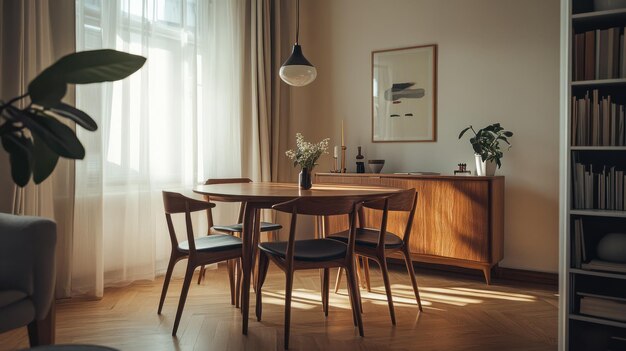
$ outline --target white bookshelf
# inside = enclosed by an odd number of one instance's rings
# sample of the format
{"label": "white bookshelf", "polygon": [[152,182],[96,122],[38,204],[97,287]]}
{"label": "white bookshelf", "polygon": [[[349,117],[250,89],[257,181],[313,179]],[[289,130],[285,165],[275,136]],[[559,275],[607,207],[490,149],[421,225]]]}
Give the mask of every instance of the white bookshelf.
{"label": "white bookshelf", "polygon": [[[580,297],[577,292],[596,293],[603,296],[609,292],[620,297],[626,297],[626,274],[581,269],[573,262],[575,246],[574,223],[576,219],[582,219],[585,229],[585,244],[596,244],[602,234],[602,230],[615,225],[615,232],[624,232],[626,225],[626,211],[591,209],[573,209],[574,183],[572,171],[574,158],[592,162],[616,162],[615,166],[623,167],[626,162],[617,159],[626,160],[626,146],[573,146],[570,139],[572,122],[571,100],[574,95],[579,99],[584,91],[598,89],[600,93],[616,97],[620,104],[626,104],[626,78],[573,81],[574,34],[600,29],[615,27],[626,28],[626,9],[603,11],[592,11],[593,0],[561,0],[562,21],[561,42],[562,51],[561,66],[561,152],[560,173],[562,182],[560,186],[560,244],[560,295],[562,296],[559,313],[559,350],[585,351],[606,350],[606,345],[590,346],[585,343],[585,332],[596,336],[605,334],[609,338],[613,336],[626,337],[626,323],[617,321],[580,314]],[[593,247],[587,246],[588,255]]]}

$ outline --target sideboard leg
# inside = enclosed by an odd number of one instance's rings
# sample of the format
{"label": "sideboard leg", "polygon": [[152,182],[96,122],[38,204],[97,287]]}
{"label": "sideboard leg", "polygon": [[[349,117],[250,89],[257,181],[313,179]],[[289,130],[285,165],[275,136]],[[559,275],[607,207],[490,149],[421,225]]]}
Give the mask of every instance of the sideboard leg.
{"label": "sideboard leg", "polygon": [[490,285],[491,283],[491,267],[487,266],[486,266],[482,268],[485,279],[487,285]]}

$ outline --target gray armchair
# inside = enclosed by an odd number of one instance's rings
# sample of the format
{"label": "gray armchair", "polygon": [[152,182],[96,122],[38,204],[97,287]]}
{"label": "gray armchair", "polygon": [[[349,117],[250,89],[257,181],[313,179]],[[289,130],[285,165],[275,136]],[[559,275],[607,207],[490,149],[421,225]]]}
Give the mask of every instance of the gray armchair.
{"label": "gray armchair", "polygon": [[0,213],[0,333],[20,327],[27,326],[31,346],[41,345],[54,343],[54,303],[55,267],[56,225],[53,221],[43,218],[26,216],[17,216]]}

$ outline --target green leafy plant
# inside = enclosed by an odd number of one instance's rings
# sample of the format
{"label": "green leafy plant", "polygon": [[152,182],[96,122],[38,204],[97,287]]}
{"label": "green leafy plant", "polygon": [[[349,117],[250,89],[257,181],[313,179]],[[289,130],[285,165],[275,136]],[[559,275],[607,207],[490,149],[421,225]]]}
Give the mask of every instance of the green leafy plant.
{"label": "green leafy plant", "polygon": [[502,141],[508,145],[507,149],[511,148],[511,145],[508,139],[513,136],[512,132],[504,130],[498,122],[476,131],[471,125],[461,131],[458,138],[461,139],[466,132],[470,129],[475,135],[469,139],[475,153],[481,156],[482,161],[495,161],[499,169],[501,166],[501,159],[503,156],[502,150],[500,148],[500,141]]}
{"label": "green leafy plant", "polygon": [[[6,102],[0,101],[0,137],[3,147],[10,155],[11,174],[14,182],[21,187],[25,186],[32,176],[34,182],[38,184],[45,180],[55,168],[59,157],[74,159],[84,159],[85,149],[71,128],[60,122],[59,118],[69,119],[89,131],[97,131],[97,124],[88,114],[61,101],[67,90],[67,84],[86,84],[120,80],[140,69],[146,61],[144,57],[108,49],[72,53],[63,57],[42,72],[28,84],[27,92]],[[16,102],[29,97],[31,101],[23,108],[15,107]]]}
{"label": "green leafy plant", "polygon": [[330,138],[326,138],[317,143],[312,143],[305,141],[301,133],[296,133],[296,144],[297,148],[294,150],[290,150],[286,151],[286,156],[293,160],[293,167],[299,166],[304,169],[305,167],[308,171],[312,171],[315,166],[318,159],[322,154],[327,153]]}

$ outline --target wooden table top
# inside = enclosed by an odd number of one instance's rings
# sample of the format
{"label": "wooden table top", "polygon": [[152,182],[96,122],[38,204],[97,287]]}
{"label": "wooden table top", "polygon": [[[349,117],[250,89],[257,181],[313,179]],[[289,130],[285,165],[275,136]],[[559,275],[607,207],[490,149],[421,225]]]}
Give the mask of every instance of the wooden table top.
{"label": "wooden table top", "polygon": [[402,190],[397,188],[378,186],[323,184],[314,184],[310,190],[301,190],[297,183],[252,182],[252,183],[219,184],[209,185],[198,185],[193,190],[194,192],[224,201],[243,201],[248,202],[279,201],[285,201],[300,197],[331,198],[356,198],[361,199],[374,198],[382,196],[391,195]]}

